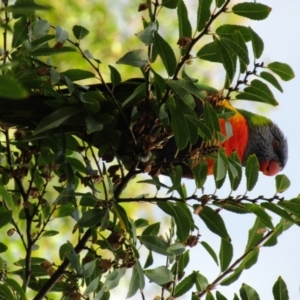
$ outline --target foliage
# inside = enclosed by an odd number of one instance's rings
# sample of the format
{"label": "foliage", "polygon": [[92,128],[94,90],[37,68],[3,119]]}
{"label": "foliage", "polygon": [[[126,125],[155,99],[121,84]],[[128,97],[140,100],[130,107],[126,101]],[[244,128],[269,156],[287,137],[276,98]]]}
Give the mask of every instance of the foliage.
{"label": "foliage", "polygon": [[[218,285],[227,286],[237,280],[245,270],[257,263],[261,246],[275,246],[278,236],[294,224],[300,225],[299,197],[288,201],[278,195],[289,187],[290,182],[285,175],[278,175],[275,180],[277,193],[271,199],[263,196],[251,200],[246,193],[254,188],[258,177],[259,168],[256,156],[250,156],[245,164],[246,192],[241,196],[231,196],[241,183],[242,165],[235,152],[228,158],[220,146],[227,138],[220,129],[219,119],[228,120],[232,112],[215,104],[231,97],[277,105],[270,86],[282,91],[278,78],[286,81],[295,77],[289,65],[279,62],[273,62],[266,66],[258,60],[263,52],[263,41],[251,27],[226,23],[214,28],[215,20],[227,12],[254,20],[264,20],[272,9],[260,3],[244,2],[232,5],[230,0],[198,1],[197,19],[192,25],[185,2],[181,0],[148,1],[139,5],[139,11],[148,11],[148,18],[142,20],[144,29],[135,35],[144,46],[124,53],[116,63],[138,69],[143,77],[122,81],[123,76],[114,65],[109,65],[110,83],[106,82],[100,69],[101,61],[82,47],[82,40],[87,39],[92,29],[74,23],[72,39],[67,31],[36,15],[37,10],[41,16],[48,6],[36,4],[33,0],[18,0],[12,6],[3,0],[1,4],[3,40],[3,50],[1,58],[0,93],[1,147],[0,224],[2,236],[7,235],[10,240],[0,242],[0,250],[2,254],[15,245],[14,237],[22,243],[21,260],[1,260],[0,295],[6,299],[25,299],[35,290],[34,299],[41,299],[50,293],[57,293],[61,299],[79,299],[83,297],[97,299],[109,299],[111,290],[119,286],[120,280],[132,269],[127,298],[139,292],[145,300],[144,289],[148,280],[160,287],[162,296],[169,299],[187,295],[193,299],[228,299],[218,291]],[[233,246],[222,215],[223,210],[240,214],[252,214],[255,218],[244,253],[233,260]],[[200,65],[204,61],[221,64],[225,71],[224,88],[221,92],[190,77],[185,67],[192,61]],[[150,223],[150,219],[130,218],[122,203],[143,202],[155,203],[162,213],[171,217],[170,230],[165,236],[160,236],[161,222]],[[211,282],[198,269],[198,265],[189,275],[185,273],[193,248],[202,246],[220,268],[220,274]],[[160,10],[177,10],[179,32],[178,49],[164,37],[163,22],[159,22]],[[59,72],[50,59],[54,55],[74,55],[87,61],[89,70],[76,68],[75,63],[64,72]],[[138,183],[156,188],[155,197],[145,193],[137,197],[125,197],[126,188],[136,176],[143,173],[151,175],[145,179],[138,176]],[[220,253],[206,242],[200,240],[199,229],[195,221],[199,217],[206,227],[220,238]],[[208,170],[207,159],[214,160],[215,194],[200,193],[205,185]],[[53,237],[59,235],[59,220],[70,223],[69,234],[74,237],[60,245]],[[289,299],[285,281],[280,276],[273,286],[274,299]],[[244,283],[235,299],[259,299],[257,292]],[[219,198],[217,193],[224,183],[227,176],[232,190],[226,198]],[[189,195],[181,179],[194,177],[196,191]],[[101,83],[89,87],[78,84],[79,80],[97,78]],[[166,80],[154,66],[156,62],[165,68]],[[58,257],[45,258],[49,244]],[[154,254],[165,258],[165,263],[157,266]],[[270,212],[280,217],[278,224],[273,224]],[[170,184],[162,180],[160,174],[170,178]],[[147,249],[147,257],[143,257],[140,248]],[[10,125],[19,125],[16,130]]]}

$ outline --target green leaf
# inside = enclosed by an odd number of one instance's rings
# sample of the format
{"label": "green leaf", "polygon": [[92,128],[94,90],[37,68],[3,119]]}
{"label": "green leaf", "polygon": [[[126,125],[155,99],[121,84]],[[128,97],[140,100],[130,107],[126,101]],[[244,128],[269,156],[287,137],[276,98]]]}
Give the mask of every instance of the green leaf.
{"label": "green leaf", "polygon": [[234,191],[238,188],[241,182],[243,173],[242,170],[242,166],[239,157],[236,152],[232,152],[230,156],[228,158],[228,173],[231,186],[231,189]]}
{"label": "green leaf", "polygon": [[89,294],[97,291],[100,283],[101,276],[98,276],[94,278],[88,285],[86,289],[83,294],[84,296],[89,295]]}
{"label": "green leaf", "polygon": [[42,5],[38,4],[33,1],[18,1],[13,5],[11,5],[3,8],[3,10],[8,12],[12,12],[16,14],[33,14],[35,10],[50,10],[52,7],[48,5]]}
{"label": "green leaf", "polygon": [[[186,80],[168,80],[167,79],[166,84],[171,87],[174,92],[179,96],[188,107],[194,109],[196,102],[194,101],[201,101],[203,95],[199,89],[193,82]],[[189,95],[191,94],[197,97],[197,99],[195,99]]]}
{"label": "green leaf", "polygon": [[163,210],[166,213],[173,217],[176,225],[176,231],[177,237],[181,243],[186,241],[189,235],[189,233],[191,229],[191,222],[192,218],[191,214],[185,203],[181,205],[179,203],[175,204],[168,202],[158,202],[157,204],[159,208]]}
{"label": "green leaf", "polygon": [[197,274],[195,271],[187,276],[181,281],[176,285],[175,292],[174,294],[175,298],[179,297],[187,293],[194,285],[196,281],[196,278]]}
{"label": "green leaf", "polygon": [[5,284],[0,284],[0,298],[4,300],[15,300],[15,298],[12,293],[12,292],[9,287]]}
{"label": "green leaf", "polygon": [[36,128],[34,132],[34,136],[40,133],[51,129],[56,128],[62,124],[72,116],[80,112],[78,108],[74,107],[61,107],[52,113],[44,117],[41,121]]}
{"label": "green leaf", "polygon": [[223,158],[219,151],[218,154],[216,161],[214,163],[214,177],[215,181],[220,181],[224,179],[225,178],[227,169],[226,164],[223,159]]}
{"label": "green leaf", "polygon": [[294,222],[294,219],[284,210],[279,207],[275,204],[270,202],[264,202],[260,204],[262,205],[261,206],[269,210],[278,215],[287,221],[292,222]]}
{"label": "green leaf", "polygon": [[66,71],[61,73],[61,75],[68,77],[71,81],[76,81],[91,78],[95,77],[95,74],[89,71],[78,69],[70,69]]}
{"label": "green leaf", "polygon": [[274,63],[270,63],[267,67],[269,69],[279,76],[282,80],[287,81],[288,81],[294,78],[295,76],[295,75],[292,69],[288,64],[284,63],[276,62],[272,62]]}
{"label": "green leaf", "polygon": [[[207,206],[204,206],[198,215],[206,225],[210,231],[211,230],[214,233],[225,239],[230,240],[230,238],[226,228],[223,220],[220,215],[216,211],[211,208]],[[193,207],[196,212],[200,207],[200,205],[194,205]]]}
{"label": "green leaf", "polygon": [[263,208],[256,204],[250,203],[244,203],[244,206],[250,211],[256,215],[268,228],[273,229],[274,227],[273,223],[272,225],[271,217],[265,212]]}
{"label": "green leaf", "polygon": [[110,78],[113,85],[114,86],[116,86],[121,83],[122,79],[121,80],[121,76],[117,69],[110,65],[108,66],[110,70]]}
{"label": "green leaf", "polygon": [[257,217],[251,229],[249,229],[248,235],[248,239],[246,247],[245,252],[249,251],[252,247],[256,246],[263,237],[264,234],[266,230],[266,227],[262,221]]}
{"label": "green leaf", "polygon": [[253,52],[256,59],[260,58],[262,54],[264,49],[264,45],[263,41],[255,31],[250,27],[249,26],[249,31],[251,38]]}
{"label": "green leaf", "polygon": [[168,270],[165,266],[161,266],[154,269],[152,269],[144,270],[144,274],[148,277],[150,281],[155,282],[155,283],[160,285],[165,284],[173,280],[174,278],[174,276],[170,270]]}
{"label": "green leaf", "polygon": [[[22,99],[27,98],[28,94],[27,90],[22,87],[15,79],[9,76],[4,75],[0,75],[0,83],[1,81],[0,90],[0,97],[16,100],[18,99]],[[1,104],[1,100],[0,98],[0,102]]]}
{"label": "green leaf", "polygon": [[214,250],[209,244],[204,241],[201,241],[200,245],[201,244],[203,246],[213,259],[217,265],[219,265],[218,258]]}
{"label": "green leaf", "polygon": [[218,54],[218,50],[215,42],[205,44],[197,53],[197,56],[198,58],[212,62],[222,63],[222,59],[221,58]]}
{"label": "green leaf", "polygon": [[252,154],[247,158],[246,165],[246,172],[245,170],[246,175],[247,187],[247,191],[251,191],[254,187],[258,179],[259,169],[259,163],[257,158],[256,155]]}
{"label": "green leaf", "polygon": [[131,95],[122,103],[122,107],[130,106],[134,105],[136,101],[141,99],[141,98],[145,96],[146,90],[146,83],[144,82],[136,87]]}
{"label": "green leaf", "polygon": [[193,172],[196,185],[196,186],[198,189],[203,188],[207,178],[208,170],[208,165],[206,160],[203,160],[198,163],[192,168],[192,172]]}
{"label": "green leaf", "polygon": [[96,119],[89,115],[85,117],[86,129],[87,134],[90,134],[94,132],[102,131],[104,126],[101,122],[97,121]]}
{"label": "green leaf", "polygon": [[219,300],[226,300],[228,299],[224,296],[218,291],[216,291],[216,299]]}
{"label": "green leaf", "polygon": [[169,76],[172,76],[175,72],[177,65],[177,61],[173,50],[167,42],[160,36],[158,32],[154,32],[154,45],[158,53],[158,54],[161,58],[164,65]]}
{"label": "green leaf", "polygon": [[89,34],[89,30],[88,30],[82,26],[78,25],[74,25],[76,26],[73,26],[73,33],[76,38],[76,39],[80,40],[82,39]]}
{"label": "green leaf", "polygon": [[139,289],[142,291],[143,291],[145,284],[145,280],[143,271],[139,261],[137,260],[135,264],[132,269],[132,276],[130,281],[129,288],[126,298],[126,299],[131,297],[134,296]]}
{"label": "green leaf", "polygon": [[103,211],[102,209],[94,208],[96,209],[91,209],[83,213],[82,217],[81,218],[77,223],[78,227],[91,227],[95,226],[100,223],[103,216]]}
{"label": "green leaf", "polygon": [[[235,31],[233,35],[233,39],[236,44],[242,49],[242,52],[238,53],[235,53],[239,56],[240,54],[241,56],[243,52],[244,53],[246,54],[246,58],[249,62],[249,57],[248,48],[244,39],[240,31]],[[248,65],[246,64],[245,66],[245,59],[243,62],[243,59],[239,58],[240,72],[241,73],[245,73],[247,69]]]}
{"label": "green leaf", "polygon": [[173,9],[177,8],[179,0],[162,0],[162,6],[172,9]]}
{"label": "green leaf", "polygon": [[169,109],[171,113],[171,127],[174,134],[175,141],[178,149],[180,150],[185,148],[187,145],[189,140],[189,136],[187,135],[188,129],[186,121],[182,110],[176,104],[175,100],[172,96],[167,100],[166,104]]}
{"label": "green leaf", "polygon": [[185,249],[185,246],[181,243],[177,243],[170,245],[167,249],[167,251],[175,256],[178,256],[184,253]]}
{"label": "green leaf", "polygon": [[218,55],[221,59],[221,61],[223,65],[230,82],[233,80],[234,75],[236,71],[236,68],[235,59],[226,46],[226,44],[221,41],[223,40],[219,40],[216,38],[215,37],[214,42],[215,42]]}
{"label": "green leaf", "polygon": [[215,300],[215,299],[212,293],[210,292],[212,291],[208,291],[206,294],[206,296],[205,300]]}
{"label": "green leaf", "polygon": [[280,91],[283,92],[283,90],[277,79],[272,74],[268,72],[267,72],[264,71],[260,73],[261,78],[262,78],[269,82],[270,83]]}
{"label": "green leaf", "polygon": [[236,268],[234,272],[229,276],[222,280],[220,284],[222,286],[227,286],[231,284],[237,280],[240,276],[244,269],[243,267],[239,267],[237,268]]}
{"label": "green leaf", "polygon": [[25,41],[28,40],[27,29],[28,31],[26,16],[22,16],[19,20],[15,22],[14,27],[14,32],[12,42],[12,47],[15,48],[21,44]]}
{"label": "green leaf", "polygon": [[243,284],[240,290],[240,295],[242,300],[260,300],[259,296],[255,290],[251,287],[245,284]]}
{"label": "green leaf", "polygon": [[210,8],[212,3],[212,0],[198,0],[197,20],[197,31],[200,32],[204,29],[207,23],[210,18],[211,14]]}
{"label": "green leaf", "polygon": [[221,239],[221,245],[219,253],[219,257],[220,261],[221,272],[224,272],[228,267],[232,259],[233,255],[233,247],[231,243],[231,242],[226,239]]}
{"label": "green leaf", "polygon": [[283,277],[279,276],[277,281],[275,283],[273,287],[273,290],[274,300],[289,300],[289,297],[287,288],[286,284],[282,278]]}
{"label": "green leaf", "polygon": [[144,50],[140,49],[136,49],[138,50],[133,50],[128,52],[115,63],[120,64],[122,64],[129,65],[134,67],[143,68],[148,64],[148,59],[146,54]]}
{"label": "green leaf", "polygon": [[143,232],[142,231],[142,236],[147,235],[145,236],[150,235],[154,235],[154,236],[158,235],[160,228],[160,222],[159,222],[152,224],[145,228]]}
{"label": "green leaf", "polygon": [[152,253],[152,251],[149,251],[149,253],[145,262],[144,267],[145,268],[147,268],[152,265],[154,261]]}
{"label": "green leaf", "polygon": [[289,178],[285,175],[284,174],[280,174],[275,177],[276,185],[276,192],[278,193],[282,193],[287,190],[290,186],[290,182]]}
{"label": "green leaf", "polygon": [[78,50],[74,49],[76,48],[70,47],[64,46],[66,47],[54,48],[43,47],[35,50],[30,53],[33,56],[47,56],[59,54],[71,52],[75,52]]}
{"label": "green leaf", "polygon": [[208,288],[209,283],[206,277],[199,273],[198,273],[196,277],[196,287],[198,292],[206,290],[207,286]]}
{"label": "green leaf", "polygon": [[192,37],[192,28],[190,22],[188,18],[188,12],[185,4],[183,0],[179,0],[177,11],[178,19],[179,37]]}
{"label": "green leaf", "polygon": [[249,27],[247,27],[239,25],[226,24],[220,26],[216,29],[216,33],[220,36],[225,37],[232,39],[233,39],[236,32],[240,32],[245,42],[249,42],[251,39],[251,35],[249,31]]}
{"label": "green leaf", "polygon": [[147,47],[148,46],[153,43],[154,39],[154,31],[155,33],[158,29],[158,25],[157,22],[150,22],[146,28],[140,32],[136,34],[136,35],[140,41],[144,43]]}
{"label": "green leaf", "polygon": [[19,299],[24,300],[26,300],[26,296],[24,290],[20,285],[18,282],[11,278],[6,278],[5,283],[7,285],[11,287],[18,295]]}
{"label": "green leaf", "polygon": [[300,200],[299,198],[295,198],[288,201],[287,200],[279,201],[277,204],[282,207],[289,211],[290,212],[298,218],[300,218]]}
{"label": "green leaf", "polygon": [[147,236],[144,235],[139,237],[140,242],[149,250],[166,256],[173,256],[167,250],[169,246],[169,244],[164,241],[160,238],[152,235],[148,236]]}
{"label": "green leaf", "polygon": [[241,63],[245,66],[247,66],[250,62],[249,60],[247,48],[243,47],[242,47],[237,43],[230,39],[226,38],[221,38],[220,41],[228,50],[238,56],[239,59]]}
{"label": "green leaf", "polygon": [[265,5],[258,3],[244,2],[246,3],[241,3],[237,4],[232,7],[232,11],[236,14],[253,20],[262,20],[267,18],[272,9],[269,7]]}
{"label": "green leaf", "polygon": [[188,249],[186,252],[181,255],[180,256],[177,264],[178,268],[177,267],[178,277],[181,278],[184,276],[185,272],[185,270],[190,260],[189,251]]}

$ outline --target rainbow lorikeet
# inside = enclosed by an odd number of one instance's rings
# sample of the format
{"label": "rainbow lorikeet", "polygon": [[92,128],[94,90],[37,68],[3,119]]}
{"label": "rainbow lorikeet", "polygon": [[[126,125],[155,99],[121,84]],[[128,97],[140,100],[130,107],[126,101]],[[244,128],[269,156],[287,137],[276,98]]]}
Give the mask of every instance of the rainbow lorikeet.
{"label": "rainbow lorikeet", "polygon": [[[259,115],[240,109],[236,109],[226,100],[223,105],[228,108],[236,112],[234,116],[229,119],[232,126],[233,135],[223,143],[227,155],[230,155],[233,151],[237,151],[238,156],[244,164],[249,155],[256,154],[258,159],[261,171],[266,175],[273,176],[283,169],[286,164],[288,157],[288,145],[285,137],[279,127],[266,117]],[[224,120],[220,120],[221,129],[224,134],[225,130]]]}
{"label": "rainbow lorikeet", "polygon": [[[199,136],[197,142],[178,151],[170,126],[161,124],[157,113],[150,104],[145,101],[143,96],[137,95],[133,105],[123,106],[120,99],[133,99],[132,94],[138,83],[128,81],[112,88],[112,85],[92,85],[88,91],[79,88],[70,96],[69,90],[49,91],[42,95],[32,95],[28,98],[19,100],[0,99],[0,123],[25,127],[35,130],[40,128],[39,124],[46,123],[51,132],[58,134],[62,132],[74,134],[86,141],[99,148],[104,160],[111,161],[115,156],[119,157],[128,169],[138,160],[137,167],[152,175],[163,173],[169,168],[175,165],[181,165],[183,169],[183,177],[192,178],[194,174],[188,164],[191,154],[202,148],[203,142]],[[277,125],[267,118],[239,109],[235,109],[228,100],[223,100],[218,103],[218,107],[229,109],[234,113],[228,120],[231,124],[233,135],[223,142],[216,145],[218,147],[224,147],[227,156],[236,151],[243,165],[250,154],[256,154],[260,165],[260,169],[264,174],[272,176],[278,173],[286,165],[288,154],[287,140]],[[69,115],[55,126],[49,125],[49,120],[56,122],[55,111],[58,119],[61,115],[55,110],[63,108]],[[196,116],[201,119],[203,113],[203,101],[194,96]],[[221,133],[226,135],[225,119],[219,119]],[[212,175],[213,161],[205,156],[208,163],[208,173]],[[45,139],[45,135],[36,134],[35,138]],[[111,89],[112,94],[107,93],[107,87]],[[104,144],[109,145],[106,149],[102,150]],[[150,157],[153,153],[155,158],[151,160]],[[95,96],[96,91],[100,94]],[[100,99],[96,98],[101,94]],[[101,110],[97,105],[98,101]],[[48,123],[44,121],[48,118]],[[118,107],[117,102],[121,103]]]}

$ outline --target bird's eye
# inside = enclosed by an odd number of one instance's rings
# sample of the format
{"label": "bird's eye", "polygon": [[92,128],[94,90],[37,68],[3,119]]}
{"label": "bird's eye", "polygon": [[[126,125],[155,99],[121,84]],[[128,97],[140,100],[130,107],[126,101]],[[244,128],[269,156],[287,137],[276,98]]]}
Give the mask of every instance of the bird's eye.
{"label": "bird's eye", "polygon": [[272,145],[273,143],[273,147],[276,149],[280,147],[280,142],[276,139],[274,139]]}

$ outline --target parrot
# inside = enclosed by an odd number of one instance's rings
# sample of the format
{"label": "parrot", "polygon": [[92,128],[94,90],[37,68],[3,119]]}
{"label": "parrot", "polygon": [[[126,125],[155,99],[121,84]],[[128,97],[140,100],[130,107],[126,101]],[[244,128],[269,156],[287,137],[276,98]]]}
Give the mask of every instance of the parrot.
{"label": "parrot", "polygon": [[[114,150],[103,150],[103,159],[109,162],[117,155],[128,170],[138,160],[138,167],[152,175],[157,175],[161,170],[164,175],[167,168],[179,165],[183,167],[183,178],[194,178],[193,173],[187,162],[193,152],[197,152],[204,145],[200,136],[196,143],[179,150],[169,125],[164,126],[158,121],[157,114],[144,97],[133,92],[142,80],[128,80],[116,86],[110,84],[100,84],[90,85],[88,89],[79,86],[72,95],[68,89],[54,90],[44,94],[31,94],[28,98],[17,100],[5,99],[0,97],[0,126],[7,128],[12,126],[36,130],[42,120],[57,109],[57,102],[63,103],[63,107],[70,107],[75,109],[74,115],[52,129],[57,134],[61,132],[74,134],[87,141],[101,150],[104,143],[109,143]],[[221,99],[216,105],[212,105],[216,109],[227,109],[232,113],[228,120],[219,117],[220,132],[226,136],[226,122],[230,123],[232,130],[232,135],[222,142],[217,142],[214,148],[223,148],[228,157],[235,150],[243,166],[247,159],[252,153],[258,157],[260,171],[265,175],[274,176],[285,167],[288,157],[288,145],[287,140],[280,128],[268,118],[245,110],[233,107],[229,99]],[[105,123],[111,134],[104,136],[101,130],[94,130],[92,126],[87,133],[86,122],[87,114],[92,117],[92,124]],[[207,101],[194,96],[196,116],[201,120],[205,105],[211,105]],[[98,109],[94,108],[95,101],[88,103],[83,97],[98,91],[100,98],[99,102],[101,107],[98,114]],[[120,109],[120,99],[129,99],[137,98],[129,108],[125,105]],[[214,160],[205,156],[208,166],[208,175],[213,173]],[[159,132],[153,135],[153,128],[161,128]],[[36,135],[36,138],[44,139],[46,135]],[[107,88],[113,92],[113,94],[107,93]],[[149,158],[154,154],[154,160]],[[118,138],[120,143],[115,143]],[[92,104],[92,109],[88,105]],[[134,114],[134,110],[139,112]]]}

